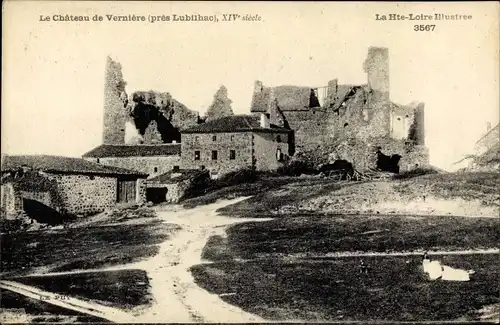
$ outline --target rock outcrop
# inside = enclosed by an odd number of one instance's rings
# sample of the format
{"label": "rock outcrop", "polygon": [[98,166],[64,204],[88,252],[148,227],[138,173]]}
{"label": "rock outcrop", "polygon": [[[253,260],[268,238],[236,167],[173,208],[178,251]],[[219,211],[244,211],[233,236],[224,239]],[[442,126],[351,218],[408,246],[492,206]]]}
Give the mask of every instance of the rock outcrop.
{"label": "rock outcrop", "polygon": [[197,112],[190,110],[184,105],[172,97],[170,93],[166,92],[146,91],[136,91],[130,95],[127,108],[127,112],[133,121],[139,133],[143,138],[143,143],[165,143],[180,142],[180,129],[188,127],[198,124],[199,115]]}

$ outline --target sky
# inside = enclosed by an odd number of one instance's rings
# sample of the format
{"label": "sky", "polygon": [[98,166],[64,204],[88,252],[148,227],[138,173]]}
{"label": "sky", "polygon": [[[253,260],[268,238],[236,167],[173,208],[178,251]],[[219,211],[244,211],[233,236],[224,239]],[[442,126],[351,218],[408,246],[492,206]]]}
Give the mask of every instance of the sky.
{"label": "sky", "polygon": [[[278,3],[130,2],[49,2],[3,1],[2,106],[2,154],[46,154],[78,157],[102,142],[104,69],[107,55],[122,64],[128,94],[138,90],[167,91],[189,108],[204,113],[218,88],[225,84],[235,113],[248,113],[255,79],[269,86],[288,84],[314,87],[326,85],[329,80],[337,78],[341,84],[363,84],[367,81],[362,65],[370,46],[388,47],[390,60],[390,96],[392,101],[402,104],[418,101],[425,102],[426,143],[430,150],[431,164],[445,169],[471,151],[475,142],[485,133],[488,121],[494,126],[499,122],[499,40],[498,3],[445,2],[437,3],[338,3],[320,2],[314,3],[282,2]],[[177,15],[198,13],[204,15],[217,15],[221,21],[224,13],[259,15],[263,20],[255,22],[240,21],[232,22],[108,22],[105,15]],[[376,21],[376,14],[472,14],[472,20],[420,22],[416,24],[436,24],[434,32],[413,31],[414,21]],[[66,22],[40,21],[40,16],[51,16],[55,14],[105,16],[102,22]]]}

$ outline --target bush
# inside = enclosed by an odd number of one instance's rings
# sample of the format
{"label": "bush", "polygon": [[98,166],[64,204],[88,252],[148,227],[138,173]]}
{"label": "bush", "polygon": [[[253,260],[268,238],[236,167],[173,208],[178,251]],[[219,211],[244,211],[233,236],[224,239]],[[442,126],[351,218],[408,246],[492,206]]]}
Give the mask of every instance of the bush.
{"label": "bush", "polygon": [[30,225],[29,218],[27,218],[23,215],[21,214],[14,219],[5,219],[3,215],[1,219],[0,220],[0,232],[3,233],[13,233],[27,230]]}
{"label": "bush", "polygon": [[219,187],[218,188],[230,186],[246,183],[252,183],[259,179],[258,178],[257,172],[251,169],[242,169],[237,171],[236,171],[225,174],[216,180],[214,182],[215,187]]}
{"label": "bush", "polygon": [[236,171],[225,174],[223,174],[220,178],[213,180],[208,176],[208,173],[200,176],[193,180],[189,187],[186,191],[182,199],[183,200],[191,198],[198,196],[223,188],[241,184],[253,183],[259,179],[257,172],[251,169],[242,169]]}
{"label": "bush", "polygon": [[309,175],[318,173],[318,170],[315,169],[313,163],[307,161],[301,160],[291,160],[277,170],[278,174],[282,175],[291,176],[299,176],[303,174],[309,174]]}

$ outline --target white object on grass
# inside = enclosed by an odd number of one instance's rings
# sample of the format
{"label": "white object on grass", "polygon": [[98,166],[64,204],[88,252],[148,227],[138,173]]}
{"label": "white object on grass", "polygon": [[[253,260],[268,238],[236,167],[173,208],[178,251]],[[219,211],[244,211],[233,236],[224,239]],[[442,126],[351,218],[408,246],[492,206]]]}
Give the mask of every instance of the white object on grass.
{"label": "white object on grass", "polygon": [[424,273],[428,274],[430,280],[435,280],[440,279],[446,281],[470,281],[470,275],[475,272],[471,270],[466,270],[458,269],[443,265],[438,261],[431,261],[427,259],[424,259],[422,265],[423,265]]}

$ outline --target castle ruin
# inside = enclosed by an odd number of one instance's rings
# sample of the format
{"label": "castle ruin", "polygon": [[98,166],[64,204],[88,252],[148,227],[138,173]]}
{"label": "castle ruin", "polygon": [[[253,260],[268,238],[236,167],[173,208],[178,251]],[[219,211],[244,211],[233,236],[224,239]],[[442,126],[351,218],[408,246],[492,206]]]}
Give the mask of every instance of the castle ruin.
{"label": "castle ruin", "polygon": [[[355,85],[340,84],[338,79],[332,79],[323,87],[296,86],[292,85],[266,86],[260,81],[255,82],[249,115],[265,115],[271,124],[290,130],[288,142],[288,156],[311,159],[319,165],[342,159],[351,162],[356,169],[408,170],[429,165],[428,149],[425,145],[424,104],[416,102],[406,105],[396,104],[390,100],[389,65],[389,52],[387,48],[370,47],[362,67],[367,76],[367,84]],[[150,152],[152,145],[178,144],[181,140],[181,131],[205,122],[197,112],[190,110],[167,92],[137,91],[127,96],[120,64],[108,57],[106,65],[104,100],[104,124],[103,145],[118,146],[147,145]],[[170,157],[177,165],[181,154],[178,158]],[[170,152],[176,151],[164,147]]]}
{"label": "castle ruin", "polygon": [[349,85],[339,84],[338,79],[330,80],[326,86],[316,88],[285,85],[267,88],[260,80],[255,82],[251,108],[251,114],[267,114],[273,123],[293,130],[295,147],[291,150],[293,155],[303,155],[314,159],[321,164],[340,159],[348,160],[359,170],[381,167],[376,152],[391,156],[399,155],[401,159],[399,163],[401,170],[407,170],[428,165],[429,159],[428,150],[425,146],[424,111],[424,103],[415,102],[408,105],[400,105],[390,101],[389,68],[389,54],[387,48],[370,47],[363,68],[367,75],[367,84],[359,85]]}

